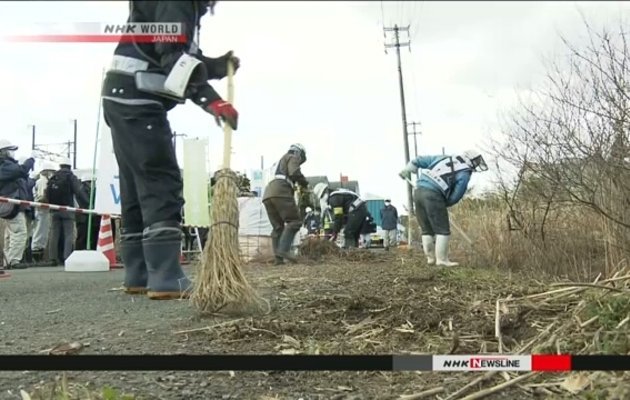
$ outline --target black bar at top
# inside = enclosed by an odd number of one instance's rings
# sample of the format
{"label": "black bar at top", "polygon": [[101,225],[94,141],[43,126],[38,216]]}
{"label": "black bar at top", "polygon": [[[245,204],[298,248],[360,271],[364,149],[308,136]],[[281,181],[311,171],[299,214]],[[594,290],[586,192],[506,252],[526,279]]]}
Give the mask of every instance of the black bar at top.
{"label": "black bar at top", "polygon": [[620,355],[571,355],[571,371],[630,371],[630,356]]}
{"label": "black bar at top", "polygon": [[44,355],[0,355],[0,371],[198,371],[243,371],[266,370],[291,371],[393,371],[393,355],[387,355],[62,355],[58,356]]}

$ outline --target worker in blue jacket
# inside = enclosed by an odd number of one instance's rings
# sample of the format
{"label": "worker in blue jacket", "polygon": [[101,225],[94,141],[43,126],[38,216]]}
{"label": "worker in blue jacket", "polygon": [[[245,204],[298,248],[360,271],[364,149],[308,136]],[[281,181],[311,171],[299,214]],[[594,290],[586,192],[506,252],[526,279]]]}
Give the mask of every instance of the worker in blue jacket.
{"label": "worker in blue jacket", "polygon": [[458,266],[456,262],[449,261],[448,254],[448,246],[450,238],[450,228],[448,208],[458,203],[466,193],[471,175],[473,171],[486,171],[488,167],[481,154],[473,149],[459,155],[447,156],[443,155],[435,156],[421,156],[409,162],[403,171],[399,172],[400,177],[410,182],[412,173],[418,174],[414,192],[414,203],[417,219],[422,231],[422,239],[423,249],[429,265],[435,264],[439,266]]}

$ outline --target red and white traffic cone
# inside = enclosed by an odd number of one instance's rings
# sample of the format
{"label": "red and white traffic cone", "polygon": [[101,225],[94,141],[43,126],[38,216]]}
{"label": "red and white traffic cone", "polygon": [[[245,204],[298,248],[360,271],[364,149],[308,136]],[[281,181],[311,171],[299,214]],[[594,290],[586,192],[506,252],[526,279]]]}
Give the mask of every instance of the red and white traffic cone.
{"label": "red and white traffic cone", "polygon": [[116,262],[116,258],[115,249],[112,232],[112,228],[111,219],[109,215],[104,215],[101,219],[99,234],[97,245],[97,250],[103,253],[109,261],[110,265],[110,270],[115,267]]}

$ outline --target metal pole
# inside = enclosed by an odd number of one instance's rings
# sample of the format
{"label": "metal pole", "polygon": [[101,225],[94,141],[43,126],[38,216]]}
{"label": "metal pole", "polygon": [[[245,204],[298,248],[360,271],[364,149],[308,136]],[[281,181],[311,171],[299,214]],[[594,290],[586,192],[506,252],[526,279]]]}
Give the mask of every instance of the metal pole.
{"label": "metal pole", "polygon": [[[399,79],[401,109],[403,132],[405,163],[408,164],[410,160],[408,135],[406,109],[403,80],[399,36],[399,29],[397,25],[395,25],[394,32],[395,32],[396,48],[397,59]],[[411,226],[410,222],[413,214],[413,195],[411,186],[407,186],[408,204],[408,211],[409,211],[407,232],[408,230],[408,245],[411,246]]]}
{"label": "metal pole", "polygon": [[74,130],[73,134],[74,152],[73,163],[73,167],[76,171],[77,165],[77,119],[74,119]]}
{"label": "metal pole", "polygon": [[[93,160],[91,179],[91,183],[89,203],[89,208],[90,210],[94,209],[95,205],[95,198],[96,184],[95,179],[96,163],[100,129],[102,102],[100,95],[99,94],[98,106],[95,141]],[[90,249],[91,245],[92,218],[92,214],[89,214],[88,218],[87,237],[87,248]],[[101,88],[101,93],[105,77],[105,68],[102,69]],[[111,229],[115,229],[114,225]]]}
{"label": "metal pole", "polygon": [[34,125],[32,125],[32,150],[35,150],[36,148],[36,138],[35,140],[36,132],[36,126]]}

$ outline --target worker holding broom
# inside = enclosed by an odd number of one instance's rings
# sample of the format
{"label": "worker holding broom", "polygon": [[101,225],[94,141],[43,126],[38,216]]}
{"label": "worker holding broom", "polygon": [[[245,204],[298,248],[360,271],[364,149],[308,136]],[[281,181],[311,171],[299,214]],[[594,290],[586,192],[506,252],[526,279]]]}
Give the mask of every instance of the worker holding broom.
{"label": "worker holding broom", "polygon": [[171,299],[191,296],[191,282],[185,275],[180,264],[183,183],[172,141],[173,136],[166,112],[189,99],[213,116],[218,124],[223,121],[236,130],[238,113],[230,103],[223,100],[207,81],[211,79],[221,79],[226,77],[230,61],[237,70],[240,61],[230,52],[218,58],[204,57],[198,47],[200,19],[207,11],[213,12],[216,1],[130,1],[129,23],[181,23],[186,43],[166,41],[153,43],[138,43],[124,39],[116,46],[112,63],[104,81],[102,91],[104,118],[111,131],[114,151],[119,168],[120,190],[122,219],[120,252],[125,268],[124,290],[130,294],[147,294],[150,299]]}
{"label": "worker holding broom", "polygon": [[422,239],[423,249],[429,265],[435,264],[439,266],[455,266],[459,264],[448,259],[448,248],[450,236],[450,229],[448,208],[459,202],[466,192],[471,175],[473,171],[486,171],[488,167],[481,154],[473,149],[459,155],[449,156],[422,156],[410,161],[398,176],[410,182],[412,173],[416,173],[420,168],[423,172],[418,178],[413,196],[417,219],[422,231]]}
{"label": "worker holding broom", "polygon": [[273,251],[275,258],[275,265],[281,265],[286,260],[295,263],[296,259],[290,252],[295,236],[302,226],[302,221],[300,217],[298,206],[295,199],[295,187],[299,186],[304,189],[308,188],[308,182],[301,171],[301,165],[307,160],[304,146],[300,144],[293,144],[282,158],[278,162],[274,177],[265,188],[263,196],[263,203],[273,229],[271,234]]}

